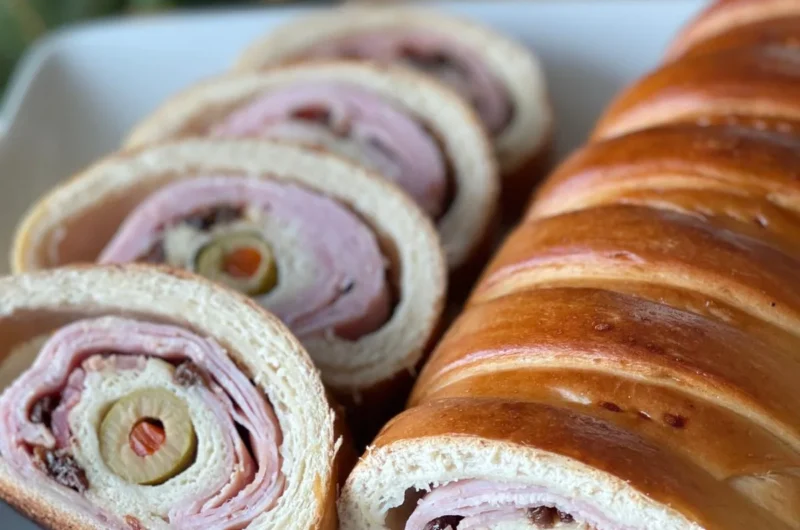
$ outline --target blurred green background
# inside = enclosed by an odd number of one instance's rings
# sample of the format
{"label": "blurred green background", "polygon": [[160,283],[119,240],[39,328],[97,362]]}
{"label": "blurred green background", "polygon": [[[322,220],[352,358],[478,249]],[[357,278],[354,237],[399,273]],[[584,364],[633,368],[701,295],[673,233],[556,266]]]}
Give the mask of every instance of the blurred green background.
{"label": "blurred green background", "polygon": [[68,24],[94,18],[118,15],[138,15],[178,8],[195,8],[207,6],[230,7],[245,5],[291,3],[337,3],[320,1],[262,0],[241,1],[227,0],[0,0],[0,94],[19,57],[30,44],[49,30]]}

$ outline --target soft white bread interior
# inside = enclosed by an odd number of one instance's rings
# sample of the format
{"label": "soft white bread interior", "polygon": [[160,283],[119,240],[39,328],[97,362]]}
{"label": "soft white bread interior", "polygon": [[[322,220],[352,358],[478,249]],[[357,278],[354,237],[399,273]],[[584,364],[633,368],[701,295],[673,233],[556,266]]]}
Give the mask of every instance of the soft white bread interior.
{"label": "soft white bread interior", "polygon": [[416,498],[412,492],[423,493],[438,485],[466,479],[478,479],[532,486],[548,490],[550,496],[574,499],[590,499],[593,506],[632,528],[668,530],[699,530],[703,527],[689,521],[678,512],[645,496],[617,477],[555,453],[509,443],[491,442],[478,438],[452,436],[403,441],[371,451],[362,460],[348,480],[339,503],[340,525],[341,530],[401,530],[410,506],[406,504],[409,498]]}
{"label": "soft white bread interior", "polygon": [[[300,344],[277,319],[244,297],[187,273],[148,266],[125,265],[121,266],[76,266],[19,275],[0,280],[0,332],[4,355],[35,337],[51,333],[69,322],[89,317],[116,315],[181,326],[219,343],[239,368],[270,399],[282,432],[282,472],[286,480],[285,491],[274,508],[257,516],[247,527],[253,529],[335,529],[334,496],[336,478],[334,461],[340,442],[334,438],[334,418],[317,371]],[[41,523],[53,528],[86,530],[100,528],[76,507],[55,496],[52,489],[37,488],[34,481],[22,480],[6,460],[0,458],[0,492],[3,498]],[[125,491],[105,491],[104,495],[112,500]],[[119,504],[123,506],[128,499],[119,498]]]}
{"label": "soft white bread interior", "polygon": [[396,67],[383,67],[356,62],[335,61],[312,65],[295,65],[267,71],[224,76],[198,84],[169,100],[133,129],[126,143],[129,148],[161,142],[169,138],[203,135],[217,120],[269,92],[298,84],[341,83],[363,88],[387,101],[417,122],[427,127],[441,144],[453,171],[454,185],[452,201],[445,213],[436,223],[450,268],[455,269],[465,264],[476,252],[487,235],[497,208],[500,184],[491,144],[473,111],[451,90],[420,74]]}
{"label": "soft white bread interior", "polygon": [[[524,514],[527,508],[549,506],[574,516],[574,524],[555,526],[573,529],[724,530],[760,528],[791,529],[768,510],[752,504],[733,486],[716,478],[672,450],[599,419],[543,404],[505,399],[444,398],[408,410],[389,422],[348,478],[339,501],[340,528],[344,530],[402,530],[413,519],[412,530],[419,530],[439,517],[450,515],[453,505],[426,502],[425,495],[451,485],[464,514],[486,513],[491,521],[492,510],[515,505]],[[509,528],[531,530],[543,527],[524,520]],[[504,484],[525,493],[516,500],[503,492]],[[472,523],[467,528],[481,528]]]}
{"label": "soft white bread interior", "polygon": [[276,29],[246,49],[234,68],[239,71],[257,70],[295,61],[311,46],[331,39],[355,35],[361,32],[398,29],[430,31],[433,35],[442,35],[460,43],[478,55],[507,90],[512,104],[513,115],[509,124],[494,141],[503,174],[510,174],[522,168],[545,149],[552,129],[553,115],[548,98],[545,77],[539,61],[529,49],[511,39],[488,28],[459,17],[425,9],[393,6],[379,7],[347,6],[337,10],[329,10],[300,17]]}
{"label": "soft white bread interior", "polygon": [[324,381],[338,391],[356,393],[405,372],[415,370],[438,323],[446,290],[445,262],[435,229],[420,209],[391,183],[338,157],[300,146],[252,140],[217,140],[189,139],[116,154],[100,162],[54,189],[33,206],[18,228],[12,255],[12,270],[22,272],[72,263],[94,261],[130,211],[152,192],[170,182],[195,176],[228,175],[293,182],[340,202],[362,218],[376,234],[391,265],[390,275],[400,293],[391,318],[379,329],[354,341],[334,337],[309,339],[304,344],[322,373]]}

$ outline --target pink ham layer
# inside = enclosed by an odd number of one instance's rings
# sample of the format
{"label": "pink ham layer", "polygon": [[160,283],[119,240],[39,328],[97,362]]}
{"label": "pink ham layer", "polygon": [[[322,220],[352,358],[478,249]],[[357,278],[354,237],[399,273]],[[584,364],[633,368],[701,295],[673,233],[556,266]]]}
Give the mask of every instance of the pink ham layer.
{"label": "pink ham layer", "polygon": [[[214,137],[262,137],[297,141],[303,143],[314,143],[309,127],[326,128],[358,142],[358,148],[375,169],[402,188],[433,218],[443,213],[447,191],[447,172],[445,160],[436,142],[422,126],[385,100],[357,87],[334,83],[315,83],[287,87],[271,92],[234,112],[210,131]],[[303,117],[305,111],[313,115],[315,111],[329,112],[328,124],[320,124]]]}
{"label": "pink ham layer", "polygon": [[[233,363],[218,344],[179,327],[120,318],[107,318],[80,321],[61,328],[47,341],[31,368],[13,383],[0,398],[0,453],[12,469],[37,490],[46,491],[62,502],[81,511],[106,528],[129,530],[130,526],[121,519],[125,514],[110,514],[92,504],[86,497],[56,483],[36,466],[27,447],[33,444],[53,448],[68,441],[66,420],[69,410],[79,402],[83,391],[81,381],[86,370],[124,370],[140,368],[142,356],[156,357],[175,363],[190,359],[213,377],[214,383],[202,391],[202,399],[216,417],[224,434],[227,475],[208,483],[199,496],[183,500],[168,513],[171,527],[182,530],[208,529],[237,530],[244,527],[255,517],[274,507],[284,488],[279,447],[281,440],[279,424],[270,405],[264,397]],[[32,423],[29,418],[29,410],[41,397],[60,393],[64,402],[54,413],[53,422],[58,424],[58,439],[45,425]],[[249,432],[254,462],[235,428],[237,422]],[[98,359],[96,355],[111,351],[117,356],[104,360]]]}
{"label": "pink ham layer", "polygon": [[[143,255],[162,237],[164,227],[203,209],[223,205],[256,206],[286,225],[296,227],[299,238],[298,249],[311,254],[320,271],[313,281],[292,297],[288,297],[278,303],[270,303],[266,297],[263,304],[280,318],[300,337],[324,334],[331,331],[342,337],[355,339],[376,329],[385,323],[391,312],[391,299],[386,279],[385,262],[374,234],[359,218],[335,201],[292,184],[238,177],[205,177],[183,180],[166,186],[149,197],[130,214],[98,260],[103,263],[133,262]],[[279,283],[282,275],[291,275],[291,270],[279,270]],[[351,281],[354,285],[347,292],[343,292]]]}
{"label": "pink ham layer", "polygon": [[[550,492],[544,487],[502,483],[480,480],[464,480],[454,482],[435,488],[423,498],[407,521],[405,530],[424,530],[427,524],[437,518],[449,515],[465,517],[457,525],[457,530],[485,530],[500,522],[515,520],[527,520],[527,509],[541,506],[555,507],[573,516],[576,521],[586,523],[600,530],[635,530],[634,528],[613,522],[590,504],[576,499],[570,499]],[[531,529],[537,528],[531,523]]]}
{"label": "pink ham layer", "polygon": [[423,69],[425,73],[433,75],[456,91],[474,107],[485,126],[494,135],[500,135],[507,125],[513,110],[506,88],[493,74],[481,57],[472,50],[446,37],[423,31],[383,30],[379,32],[367,32],[330,40],[317,44],[303,51],[302,56],[308,58],[347,58],[368,59],[383,64],[399,62],[408,63],[408,56],[447,58],[454,66],[430,66]]}

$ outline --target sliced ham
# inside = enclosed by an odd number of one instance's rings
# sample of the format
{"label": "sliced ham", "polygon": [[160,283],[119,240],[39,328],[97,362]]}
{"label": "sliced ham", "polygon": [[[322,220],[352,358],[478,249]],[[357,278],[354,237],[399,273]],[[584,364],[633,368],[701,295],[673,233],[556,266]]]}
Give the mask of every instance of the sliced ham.
{"label": "sliced ham", "polygon": [[[236,205],[257,210],[266,218],[270,228],[291,235],[291,245],[274,239],[275,234],[265,230],[263,236],[271,244],[279,264],[288,256],[305,254],[315,267],[305,284],[295,282],[291,289],[277,289],[260,298],[259,302],[279,316],[300,337],[334,333],[345,338],[357,338],[378,328],[386,321],[391,311],[391,298],[386,278],[386,264],[375,235],[367,225],[345,207],[333,200],[293,184],[239,177],[219,177],[190,178],[166,186],[148,198],[131,213],[101,255],[99,261],[105,263],[133,262],[139,259],[163,237],[165,229],[197,211],[222,205]],[[279,265],[279,286],[292,284],[296,270],[281,270]]]}
{"label": "sliced ham", "polygon": [[471,103],[489,131],[495,135],[500,134],[506,127],[513,111],[510,98],[504,86],[493,74],[478,54],[447,37],[421,31],[383,30],[379,32],[361,33],[331,40],[318,44],[304,51],[304,58],[350,58],[367,59],[386,64],[400,62],[421,70],[434,76],[457,91],[465,100]]}
{"label": "sliced ham", "polygon": [[[87,397],[82,382],[86,373],[92,371],[110,373],[126,370],[141,370],[146,358],[159,358],[172,363],[190,361],[212,376],[212,380],[201,392],[201,403],[212,411],[226,439],[221,442],[226,449],[226,473],[204,487],[200,495],[180,501],[165,514],[156,514],[172,528],[234,530],[243,528],[254,518],[275,506],[284,488],[280,454],[281,432],[272,408],[265,398],[227,356],[217,343],[179,327],[113,317],[75,322],[57,331],[45,345],[33,365],[0,397],[0,450],[5,461],[28,481],[34,481],[37,488],[48,491],[74,506],[78,506],[101,527],[130,530],[129,524],[102,507],[93,503],[90,498],[60,485],[39,469],[31,453],[31,446],[40,445],[50,449],[60,446],[87,448],[64,425],[72,407]],[[59,395],[62,404],[53,412],[53,422],[60,425],[60,435],[54,436],[47,425],[30,421],[29,411],[38,400],[48,395]],[[237,429],[236,424],[248,432],[252,456]],[[152,514],[134,514],[139,520]],[[170,487],[168,481],[161,487]]]}
{"label": "sliced ham", "polygon": [[290,140],[312,145],[322,146],[374,169],[400,186],[432,217],[438,217],[444,210],[448,186],[446,162],[435,139],[425,129],[406,114],[395,108],[387,100],[358,87],[339,83],[330,82],[294,85],[272,91],[235,111],[210,131],[216,137],[259,137]]}
{"label": "sliced ham", "polygon": [[544,506],[555,508],[575,519],[568,522],[557,522],[553,528],[568,530],[635,530],[630,527],[613,522],[585,501],[577,501],[549,491],[544,487],[476,480],[461,480],[437,487],[423,497],[407,521],[405,530],[428,530],[430,522],[445,516],[457,516],[462,517],[453,530],[487,530],[499,527],[539,529],[548,527],[535,524],[529,514],[530,509]]}

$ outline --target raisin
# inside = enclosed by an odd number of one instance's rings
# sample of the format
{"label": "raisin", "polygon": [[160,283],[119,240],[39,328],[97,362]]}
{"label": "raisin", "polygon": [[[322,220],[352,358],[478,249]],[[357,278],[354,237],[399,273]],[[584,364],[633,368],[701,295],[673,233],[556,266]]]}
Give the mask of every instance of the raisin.
{"label": "raisin", "polygon": [[450,57],[443,53],[438,52],[430,53],[410,47],[407,47],[401,50],[402,57],[421,70],[434,70],[446,68],[456,68],[457,66]]}
{"label": "raisin", "polygon": [[130,526],[132,530],[147,530],[143,525],[139,519],[131,515],[126,515],[124,518],[125,522]]}
{"label": "raisin", "polygon": [[31,409],[30,414],[30,419],[33,423],[42,424],[49,426],[51,421],[51,414],[58,404],[58,400],[52,396],[45,396],[38,400]]}
{"label": "raisin", "polygon": [[185,361],[178,366],[174,375],[176,381],[179,385],[184,386],[202,385],[206,383],[206,377],[204,371],[197,365],[190,361]]}
{"label": "raisin", "polygon": [[63,449],[57,450],[51,450],[40,446],[36,446],[33,451],[36,462],[46,471],[48,475],[58,483],[83,494],[89,487],[89,482],[84,471],[78,464],[73,457],[68,451]]}
{"label": "raisin", "polygon": [[194,213],[184,218],[182,222],[187,225],[196,229],[206,231],[216,225],[230,223],[242,217],[242,209],[231,205],[223,205],[218,207],[202,210]]}
{"label": "raisin", "polygon": [[448,516],[443,516],[430,521],[424,528],[424,530],[456,530],[460,521],[465,517],[460,516],[450,515]]}
{"label": "raisin", "polygon": [[241,207],[227,206],[223,206],[215,209],[214,214],[213,224],[221,224],[230,223],[235,221],[242,217],[243,211]]}
{"label": "raisin", "polygon": [[548,529],[555,527],[558,512],[555,508],[544,506],[528,509],[528,517],[531,522],[539,528]]}
{"label": "raisin", "polygon": [[291,117],[299,120],[313,122],[328,126],[331,122],[331,114],[329,109],[321,105],[309,105],[304,107],[296,109],[292,112]]}

